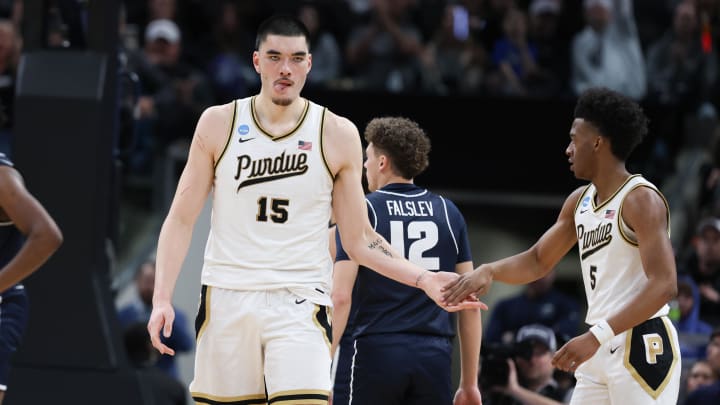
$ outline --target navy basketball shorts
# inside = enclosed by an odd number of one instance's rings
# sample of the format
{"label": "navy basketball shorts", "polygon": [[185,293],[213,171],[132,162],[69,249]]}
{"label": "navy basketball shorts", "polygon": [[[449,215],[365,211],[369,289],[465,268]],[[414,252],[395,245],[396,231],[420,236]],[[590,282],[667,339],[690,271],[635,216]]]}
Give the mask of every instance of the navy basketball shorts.
{"label": "navy basketball shorts", "polygon": [[355,351],[353,338],[349,336],[343,336],[338,347],[337,361],[333,387],[333,405],[349,405],[350,384],[351,378],[352,364],[354,357]]}
{"label": "navy basketball shorts", "polygon": [[6,391],[9,378],[10,364],[11,357],[21,343],[26,327],[28,318],[29,304],[28,296],[23,288],[15,287],[0,295],[0,391]]}
{"label": "navy basketball shorts", "polygon": [[398,405],[453,405],[453,394],[451,378],[452,348],[452,340],[448,337],[404,333],[402,334],[384,334],[361,336],[356,339],[355,346],[354,360],[352,365],[349,404]]}

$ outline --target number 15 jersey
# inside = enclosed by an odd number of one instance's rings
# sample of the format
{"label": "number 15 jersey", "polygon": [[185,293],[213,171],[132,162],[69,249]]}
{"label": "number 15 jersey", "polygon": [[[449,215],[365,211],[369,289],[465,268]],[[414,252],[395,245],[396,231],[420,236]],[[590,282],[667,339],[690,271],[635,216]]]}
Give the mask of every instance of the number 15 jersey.
{"label": "number 15 jersey", "polygon": [[322,125],[325,108],[307,100],[305,109],[295,128],[285,134],[272,135],[261,127],[254,111],[254,97],[236,100],[233,122],[224,152],[216,165],[212,196],[211,228],[206,245],[202,279],[203,284],[222,288],[242,290],[260,290],[278,288],[303,289],[307,291],[322,291],[319,304],[330,305],[329,292],[331,282],[332,262],[329,256],[327,227],[330,219],[333,179],[323,155],[322,142]]}

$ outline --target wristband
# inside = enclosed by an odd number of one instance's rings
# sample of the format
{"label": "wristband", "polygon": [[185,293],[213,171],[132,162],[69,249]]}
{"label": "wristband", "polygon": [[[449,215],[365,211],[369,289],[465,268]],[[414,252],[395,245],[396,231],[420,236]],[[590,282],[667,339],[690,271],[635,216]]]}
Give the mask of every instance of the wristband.
{"label": "wristband", "polygon": [[596,338],[599,342],[601,346],[602,345],[611,339],[616,335],[606,320],[603,320],[592,326],[589,330]]}
{"label": "wristband", "polygon": [[415,283],[415,287],[418,287],[419,289],[419,283],[424,276],[426,274],[430,271],[426,270],[422,272],[417,276]]}

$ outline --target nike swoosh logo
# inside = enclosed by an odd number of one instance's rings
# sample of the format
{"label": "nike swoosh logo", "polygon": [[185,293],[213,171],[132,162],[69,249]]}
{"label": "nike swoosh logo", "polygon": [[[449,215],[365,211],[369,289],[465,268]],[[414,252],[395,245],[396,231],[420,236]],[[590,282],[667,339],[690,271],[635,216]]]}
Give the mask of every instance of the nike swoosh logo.
{"label": "nike swoosh logo", "polygon": [[588,209],[584,209],[586,210],[582,210],[581,209],[580,214],[582,214],[588,211]]}
{"label": "nike swoosh logo", "polygon": [[238,139],[240,143],[242,143],[255,139],[253,136],[252,138],[248,138],[244,139],[240,138]]}
{"label": "nike swoosh logo", "polygon": [[618,350],[620,346],[613,348],[610,349],[610,354],[614,354],[616,350],[617,351]]}
{"label": "nike swoosh logo", "polygon": [[296,299],[295,302],[297,304],[301,304],[307,300],[305,299]]}

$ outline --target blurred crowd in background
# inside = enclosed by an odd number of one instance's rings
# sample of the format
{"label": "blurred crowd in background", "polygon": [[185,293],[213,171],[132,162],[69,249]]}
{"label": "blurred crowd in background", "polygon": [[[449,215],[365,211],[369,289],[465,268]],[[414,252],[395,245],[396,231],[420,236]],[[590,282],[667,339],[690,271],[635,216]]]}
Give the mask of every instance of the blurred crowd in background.
{"label": "blurred crowd in background", "polygon": [[[120,103],[122,113],[131,116],[133,136],[121,145],[123,170],[129,180],[157,178],[157,156],[165,156],[170,148],[189,141],[201,112],[208,106],[251,95],[258,91],[259,78],[251,63],[257,24],[273,12],[297,14],[311,32],[312,70],[305,90],[318,91],[430,94],[450,97],[483,96],[503,98],[571,100],[588,87],[603,86],[622,92],[643,104],[662,105],[687,122],[673,143],[652,146],[657,167],[650,169],[670,202],[680,290],[671,314],[681,335],[684,376],[688,380],[696,366],[706,372],[709,381],[719,380],[720,364],[703,368],[711,331],[720,325],[720,127],[717,123],[717,110],[720,105],[720,81],[718,77],[718,50],[720,46],[720,0],[220,0],[121,0],[118,55],[125,80]],[[0,99],[10,120],[0,130],[0,150],[11,154],[15,82],[22,49],[23,0],[0,0]],[[48,0],[47,45],[51,48],[82,48],[82,12],[87,0]],[[573,334],[565,328],[558,331],[557,320],[548,321],[562,343],[564,336]],[[572,317],[580,329],[583,318],[575,308]],[[524,325],[515,325],[509,330],[512,334]]]}

